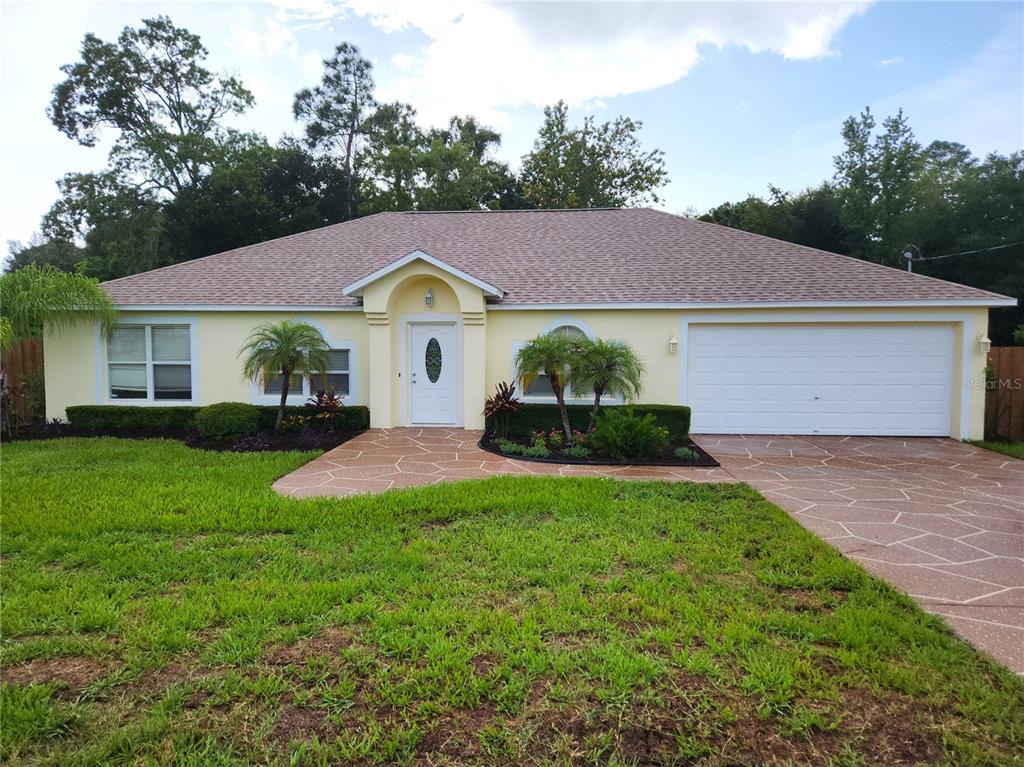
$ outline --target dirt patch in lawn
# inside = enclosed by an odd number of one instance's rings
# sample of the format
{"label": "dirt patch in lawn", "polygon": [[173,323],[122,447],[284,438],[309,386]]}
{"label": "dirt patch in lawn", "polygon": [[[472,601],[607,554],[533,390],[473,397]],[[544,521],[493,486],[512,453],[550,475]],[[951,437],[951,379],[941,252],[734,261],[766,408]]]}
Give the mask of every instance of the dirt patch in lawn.
{"label": "dirt patch in lawn", "polygon": [[286,645],[279,645],[268,651],[265,656],[267,663],[276,666],[301,665],[312,659],[325,657],[336,659],[342,649],[352,646],[352,635],[346,627],[332,626],[326,628],[315,636]]}
{"label": "dirt patch in lawn", "polygon": [[332,726],[327,717],[327,713],[321,709],[306,707],[286,706],[279,711],[268,737],[272,741],[280,745],[286,745],[293,741],[309,741],[314,736],[321,739],[332,730]]}
{"label": "dirt patch in lawn", "polygon": [[113,670],[115,664],[109,660],[103,661],[87,657],[70,656],[47,659],[38,659],[3,669],[0,676],[5,683],[20,685],[58,683],[69,693],[77,693],[93,682],[105,676]]}

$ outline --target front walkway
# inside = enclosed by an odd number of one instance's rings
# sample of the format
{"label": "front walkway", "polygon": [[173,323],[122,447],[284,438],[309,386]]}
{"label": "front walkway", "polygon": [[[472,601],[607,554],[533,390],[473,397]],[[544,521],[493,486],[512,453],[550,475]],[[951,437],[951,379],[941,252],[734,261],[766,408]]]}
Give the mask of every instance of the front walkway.
{"label": "front walkway", "polygon": [[747,482],[812,531],[875,574],[912,596],[924,609],[943,616],[958,633],[1017,672],[1024,672],[1024,462],[949,439],[701,436],[696,440],[723,464],[718,470],[671,467],[598,467],[535,463],[507,459],[478,449],[479,432],[445,429],[371,430],[321,456],[276,482],[275,490],[294,497],[339,496],[502,474],[588,476],[640,479]]}
{"label": "front walkway", "polygon": [[477,444],[482,436],[480,431],[440,428],[397,428],[393,429],[372,429],[326,453],[277,481],[273,487],[280,493],[294,497],[332,496],[340,497],[358,493],[379,492],[394,488],[429,485],[452,480],[485,478],[496,475],[549,475],[613,477],[623,479],[651,479],[701,481],[737,481],[720,469],[676,467],[593,466],[541,463],[507,459],[480,449]]}

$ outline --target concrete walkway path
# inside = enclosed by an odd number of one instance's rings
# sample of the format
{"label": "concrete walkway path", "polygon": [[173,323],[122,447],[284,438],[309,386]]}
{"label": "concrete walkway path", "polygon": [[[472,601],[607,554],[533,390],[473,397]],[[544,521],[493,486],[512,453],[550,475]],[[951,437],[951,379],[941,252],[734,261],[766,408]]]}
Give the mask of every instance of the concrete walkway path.
{"label": "concrete walkway path", "polygon": [[941,615],[958,633],[1017,672],[1024,673],[1024,462],[952,440],[857,437],[778,437],[700,436],[696,441],[723,464],[717,469],[618,466],[600,467],[534,463],[503,458],[477,448],[480,432],[450,429],[412,429],[369,430],[277,481],[275,490],[294,497],[339,496],[504,474],[576,476],[749,483],[806,527],[872,572],[912,596],[925,610]]}

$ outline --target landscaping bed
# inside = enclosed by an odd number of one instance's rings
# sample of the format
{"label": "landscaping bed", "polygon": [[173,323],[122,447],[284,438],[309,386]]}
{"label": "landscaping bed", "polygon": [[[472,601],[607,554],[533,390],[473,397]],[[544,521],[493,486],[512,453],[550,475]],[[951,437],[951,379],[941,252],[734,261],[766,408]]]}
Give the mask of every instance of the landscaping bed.
{"label": "landscaping bed", "polygon": [[556,446],[551,446],[549,440],[545,440],[549,455],[530,455],[519,451],[527,451],[535,446],[535,441],[513,440],[502,441],[517,446],[511,453],[489,433],[481,438],[479,445],[483,450],[512,459],[548,463],[598,465],[685,466],[703,468],[714,468],[720,466],[719,462],[702,448],[690,439],[669,442],[668,447],[660,453],[642,460],[632,461],[619,461],[594,453],[586,455],[568,453]]}
{"label": "landscaping bed", "polygon": [[240,452],[329,450],[357,436],[364,430],[336,430],[309,428],[298,430],[275,431],[271,429],[263,429],[254,434],[230,440],[205,439],[195,428],[178,430],[166,430],[151,428],[128,429],[116,428],[93,428],[77,426],[66,422],[52,421],[34,423],[20,428],[14,436],[3,441],[10,442],[79,438],[111,437],[137,439],[156,438],[180,441],[189,447],[202,450]]}
{"label": "landscaping bed", "polygon": [[605,405],[594,420],[591,406],[570,405],[565,408],[570,428],[568,436],[563,430],[560,409],[554,404],[526,404],[515,401],[503,418],[489,418],[484,436],[479,443],[481,449],[510,458],[552,463],[603,465],[718,467],[719,463],[689,437],[690,407],[671,405]]}
{"label": "landscaping bed", "polygon": [[[340,408],[328,418],[318,418],[314,408],[291,406],[286,408],[285,429],[273,429],[278,408],[253,406],[242,403],[220,403],[206,408],[188,407],[76,406],[67,408],[69,423],[57,420],[35,422],[21,427],[4,441],[27,441],[85,437],[157,438],[177,440],[192,448],[222,452],[307,451],[332,449],[365,431],[369,424],[369,413],[365,407],[355,406]],[[214,435],[196,422],[202,412],[231,410],[226,428]],[[243,411],[244,428],[237,426],[237,410]]]}

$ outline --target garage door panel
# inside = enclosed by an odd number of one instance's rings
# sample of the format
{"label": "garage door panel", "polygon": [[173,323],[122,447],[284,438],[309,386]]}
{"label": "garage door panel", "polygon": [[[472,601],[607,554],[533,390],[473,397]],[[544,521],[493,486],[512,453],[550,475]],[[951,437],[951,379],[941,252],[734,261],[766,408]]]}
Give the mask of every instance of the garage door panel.
{"label": "garage door panel", "polygon": [[789,326],[751,325],[691,326],[688,332],[687,395],[693,410],[693,431],[739,433],[949,435],[952,417],[954,336],[952,326]]}

